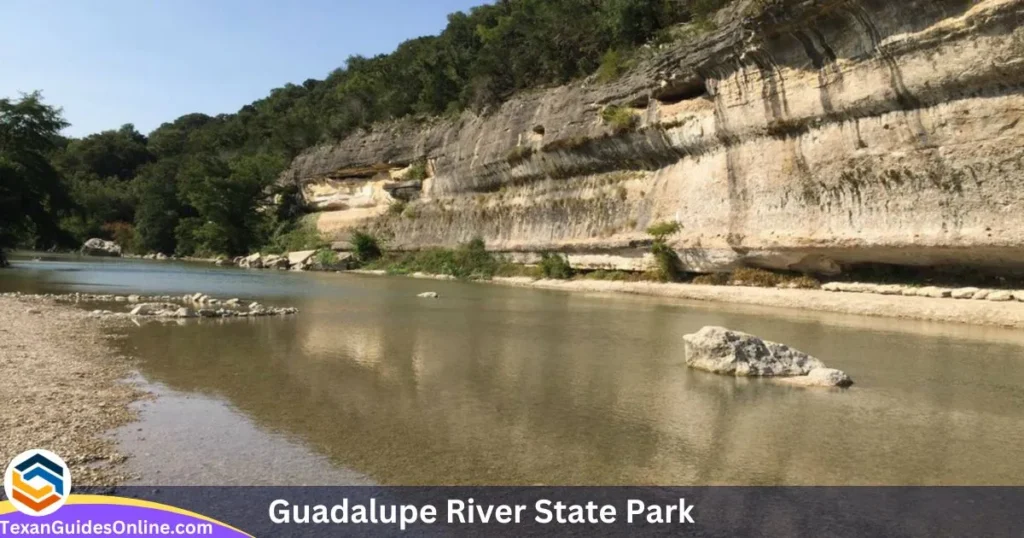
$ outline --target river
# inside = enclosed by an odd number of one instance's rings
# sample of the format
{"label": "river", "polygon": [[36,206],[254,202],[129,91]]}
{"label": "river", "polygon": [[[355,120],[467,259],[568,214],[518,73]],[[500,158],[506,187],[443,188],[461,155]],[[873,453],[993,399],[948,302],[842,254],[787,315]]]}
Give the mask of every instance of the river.
{"label": "river", "polygon": [[[0,273],[0,291],[180,294],[199,292],[300,308],[297,317],[142,323],[119,344],[139,360],[139,379],[160,397],[139,404],[143,420],[115,433],[141,483],[272,484],[637,484],[641,485],[912,484],[1020,484],[1024,478],[1024,336],[1018,331],[627,296],[576,294],[484,284],[342,274],[250,271],[181,263],[53,257],[42,261],[15,258],[14,269]],[[712,375],[685,368],[681,336],[707,325],[722,325],[786,343],[851,374],[857,384],[849,390],[806,389]],[[438,291],[440,300],[416,298],[423,291]]]}

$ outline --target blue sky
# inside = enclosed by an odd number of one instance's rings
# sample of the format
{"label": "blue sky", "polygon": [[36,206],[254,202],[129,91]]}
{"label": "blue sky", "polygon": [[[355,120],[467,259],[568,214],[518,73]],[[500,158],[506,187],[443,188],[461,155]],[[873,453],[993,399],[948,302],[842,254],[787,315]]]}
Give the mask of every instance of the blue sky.
{"label": "blue sky", "polygon": [[477,0],[0,0],[0,97],[16,97],[19,91],[42,90],[47,103],[62,107],[71,126],[64,134],[81,136],[133,122],[143,134],[187,112],[231,113],[287,82],[300,83],[309,78],[323,78],[352,54],[372,55],[393,50],[402,40],[437,33],[445,27],[447,14],[487,2]]}

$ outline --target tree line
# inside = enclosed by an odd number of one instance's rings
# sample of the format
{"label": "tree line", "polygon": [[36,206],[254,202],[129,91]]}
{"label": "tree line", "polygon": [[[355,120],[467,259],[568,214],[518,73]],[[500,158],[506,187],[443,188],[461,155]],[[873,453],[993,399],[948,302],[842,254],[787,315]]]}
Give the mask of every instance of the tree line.
{"label": "tree line", "polygon": [[0,100],[0,248],[19,246],[34,248],[71,247],[92,236],[113,239],[129,250],[183,255],[242,254],[297,233],[296,220],[303,211],[295,190],[275,186],[275,178],[298,153],[311,146],[344,138],[358,129],[371,129],[374,123],[409,116],[437,116],[470,110],[484,115],[517,91],[562,83],[597,71],[614,76],[639,46],[660,38],[674,24],[705,16],[727,0],[504,0],[449,15],[447,27],[438,35],[407,40],[393,52],[372,57],[353,56],[324,79],[286,85],[231,115],[188,114],[162,125],[146,136],[130,124],[75,140],[59,135],[66,125],[59,108],[46,104],[39,93]]}

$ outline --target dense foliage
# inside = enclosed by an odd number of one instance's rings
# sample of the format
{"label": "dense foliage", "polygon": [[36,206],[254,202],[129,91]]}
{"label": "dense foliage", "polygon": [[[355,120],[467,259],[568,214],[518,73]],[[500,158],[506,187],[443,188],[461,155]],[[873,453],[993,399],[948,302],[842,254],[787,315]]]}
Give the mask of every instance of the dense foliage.
{"label": "dense foliage", "polygon": [[3,250],[22,243],[52,243],[60,240],[60,231],[55,218],[70,205],[59,174],[50,161],[49,156],[56,148],[59,131],[67,125],[58,110],[43,104],[37,92],[18,100],[0,99],[0,266],[7,265]]}
{"label": "dense foliage", "polygon": [[[93,237],[112,238],[130,251],[187,255],[242,254],[258,248],[276,249],[305,240],[322,242],[297,223],[304,210],[295,187],[276,187],[273,180],[294,156],[312,145],[341,138],[377,122],[403,117],[451,114],[468,109],[484,114],[518,90],[562,83],[597,71],[604,80],[618,75],[637,47],[654,39],[673,24],[705,15],[726,0],[504,0],[450,15],[441,35],[406,40],[393,53],[371,57],[353,56],[323,80],[311,79],[272,90],[269,96],[228,115],[189,114],[162,125],[146,137],[130,125],[75,140],[60,139],[58,132],[65,126],[58,110],[43,105],[38,94],[2,101],[3,130],[0,134],[0,174],[4,174],[0,242],[41,247],[72,244]],[[623,123],[630,119],[609,114],[609,121]],[[425,174],[423,163],[416,163],[413,174]],[[26,135],[20,124],[32,124],[32,136]]]}

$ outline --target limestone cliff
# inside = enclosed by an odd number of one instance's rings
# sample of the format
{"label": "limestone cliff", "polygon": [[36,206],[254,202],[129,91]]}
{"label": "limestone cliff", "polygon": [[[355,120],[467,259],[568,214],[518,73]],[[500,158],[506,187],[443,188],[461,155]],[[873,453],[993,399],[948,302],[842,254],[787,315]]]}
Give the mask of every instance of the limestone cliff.
{"label": "limestone cliff", "polygon": [[[411,249],[459,243],[479,234],[492,249],[529,256],[539,251],[568,251],[574,264],[642,269],[648,225],[673,219],[683,226],[671,243],[691,270],[725,270],[737,264],[833,272],[842,266],[869,262],[1024,270],[1024,0],[749,0],[721,12],[715,30],[658,51],[622,79],[602,85],[593,79],[516,96],[491,114],[428,122],[399,121],[299,155],[281,180],[301,183],[308,198],[322,209],[320,228],[342,237],[349,227],[364,226],[390,234],[392,247]],[[620,107],[635,117],[635,125],[607,125],[601,113],[609,107]],[[425,180],[403,183],[410,166],[425,161]],[[398,194],[411,201],[402,214],[386,210]]]}

